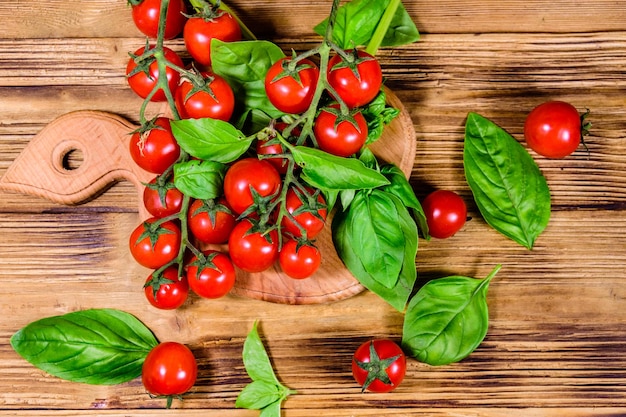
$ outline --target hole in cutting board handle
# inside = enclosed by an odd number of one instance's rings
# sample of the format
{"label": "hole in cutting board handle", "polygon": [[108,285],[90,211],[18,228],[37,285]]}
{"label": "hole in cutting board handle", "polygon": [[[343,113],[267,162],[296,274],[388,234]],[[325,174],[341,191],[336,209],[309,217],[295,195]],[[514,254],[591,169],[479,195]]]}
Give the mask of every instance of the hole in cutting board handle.
{"label": "hole in cutting board handle", "polygon": [[62,158],[62,168],[67,171],[72,171],[80,168],[84,161],[84,156],[82,150],[78,149],[70,149],[65,152]]}

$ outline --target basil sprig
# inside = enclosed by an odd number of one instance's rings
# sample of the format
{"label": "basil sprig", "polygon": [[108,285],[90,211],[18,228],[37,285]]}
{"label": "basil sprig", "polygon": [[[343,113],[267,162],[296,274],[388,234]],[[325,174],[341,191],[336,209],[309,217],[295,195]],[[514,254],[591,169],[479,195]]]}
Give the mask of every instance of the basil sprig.
{"label": "basil sprig", "polygon": [[294,392],[283,385],[279,382],[274,372],[269,358],[257,330],[257,322],[255,322],[244,343],[243,352],[242,356],[245,368],[252,381],[241,391],[236,400],[235,407],[242,408],[261,410],[261,416],[266,417],[280,417],[281,402]]}
{"label": "basil sprig", "polygon": [[469,113],[466,124],[463,159],[466,178],[478,207],[486,222],[496,230],[529,249],[533,247],[535,241],[548,224],[551,209],[550,192],[545,178],[540,171],[535,161],[525,148],[507,132],[486,118],[475,113]]}
{"label": "basil sprig", "polygon": [[9,341],[16,352],[33,365],[52,375],[69,381],[100,385],[112,385],[130,381],[140,375],[144,359],[151,349],[157,345],[157,339],[147,327],[131,314],[113,309],[90,309],[41,319],[29,324],[14,334]]}
{"label": "basil sprig", "polygon": [[422,362],[434,365],[443,365],[460,361],[474,351],[483,340],[487,333],[489,320],[486,299],[489,284],[500,268],[500,264],[483,280],[461,276],[454,276],[436,279],[425,284],[411,300],[406,311],[403,328],[402,344],[409,354]]}

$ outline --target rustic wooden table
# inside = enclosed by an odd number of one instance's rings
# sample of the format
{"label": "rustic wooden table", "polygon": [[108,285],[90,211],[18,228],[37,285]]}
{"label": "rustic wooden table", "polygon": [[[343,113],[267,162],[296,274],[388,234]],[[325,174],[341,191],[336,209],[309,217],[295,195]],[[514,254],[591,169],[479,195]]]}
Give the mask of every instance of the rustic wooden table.
{"label": "rustic wooden table", "polygon": [[[498,263],[504,265],[489,291],[490,327],[485,341],[470,357],[452,366],[432,367],[411,360],[405,382],[391,394],[362,394],[352,379],[349,365],[354,348],[369,337],[399,338],[403,316],[368,291],[342,301],[317,305],[284,305],[232,296],[211,302],[193,297],[180,311],[158,311],[147,304],[140,289],[147,271],[135,265],[127,251],[127,239],[138,220],[136,191],[131,183],[119,182],[95,200],[79,206],[64,206],[30,195],[0,191],[0,414],[16,416],[254,416],[258,413],[233,409],[235,397],[248,381],[241,359],[242,342],[257,318],[280,381],[299,392],[284,403],[286,417],[335,416],[609,416],[626,415],[626,98],[626,3],[612,0],[509,0],[406,0],[405,5],[423,35],[419,43],[380,52],[388,86],[395,91],[410,112],[417,134],[417,152],[411,180],[420,199],[435,187],[456,190],[468,200],[471,219],[457,236],[447,240],[421,241],[416,263],[421,281],[453,274],[483,277]],[[83,109],[110,111],[136,123],[141,101],[128,89],[124,76],[127,54],[145,41],[134,27],[126,1],[1,1],[0,9],[0,176],[42,128],[61,114]],[[590,108],[593,127],[583,148],[564,160],[536,159],[548,181],[553,197],[553,213],[548,227],[531,252],[491,230],[479,216],[463,176],[462,151],[464,120],[469,111],[478,112],[498,123],[521,141],[524,117],[531,108],[547,99],[564,99],[583,110]],[[92,386],[62,381],[33,368],[10,348],[9,337],[34,319],[94,307],[120,308],[137,316],[162,340],[186,342],[200,360],[199,381],[183,403],[174,401],[175,410],[163,410],[164,401],[147,397],[139,379],[117,386]],[[228,2],[260,37],[301,51],[317,41],[310,28],[326,16],[331,1],[301,0],[243,1]],[[174,48],[183,49],[181,40],[171,42]]]}

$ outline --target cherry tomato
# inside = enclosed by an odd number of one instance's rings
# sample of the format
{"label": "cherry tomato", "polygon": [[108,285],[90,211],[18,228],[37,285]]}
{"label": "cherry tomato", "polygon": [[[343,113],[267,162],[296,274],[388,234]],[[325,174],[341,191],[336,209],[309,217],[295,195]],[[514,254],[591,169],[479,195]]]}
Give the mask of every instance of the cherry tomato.
{"label": "cherry tomato", "polygon": [[198,241],[209,244],[219,244],[226,243],[230,234],[236,223],[236,218],[224,197],[216,201],[212,200],[195,200],[190,206],[188,213],[188,225],[192,234]]}
{"label": "cherry tomato", "polygon": [[313,62],[307,59],[304,59],[298,62],[294,70],[289,70],[288,65],[292,59],[291,57],[286,57],[280,59],[271,66],[266,75],[265,80],[265,90],[269,100],[277,109],[283,112],[293,114],[297,114],[305,112],[311,104],[316,88],[319,75],[319,70]]}
{"label": "cherry tomato", "polygon": [[226,42],[239,41],[242,37],[240,26],[230,13],[219,11],[219,15],[212,18],[207,18],[200,16],[191,17],[187,21],[184,28],[183,35],[186,48],[189,53],[196,62],[206,67],[211,65],[210,47],[212,39],[217,39]]}
{"label": "cherry tomato", "polygon": [[192,351],[185,345],[175,342],[162,342],[152,349],[145,358],[142,368],[142,382],[146,390],[151,394],[157,396],[174,396],[181,395],[187,392],[192,388],[196,381],[198,372],[197,363]]}
{"label": "cherry tomato", "polygon": [[183,79],[176,91],[175,96],[175,104],[181,118],[184,119],[195,118],[193,119],[209,118],[228,121],[234,112],[235,100],[233,91],[229,84],[221,76],[203,71],[202,76],[206,83],[204,88],[191,94],[194,89],[193,83],[187,79]]}
{"label": "cherry tomato", "polygon": [[406,356],[400,347],[393,341],[386,339],[375,339],[366,342],[359,346],[353,355],[352,368],[353,375],[358,384],[361,385],[363,391],[367,390],[372,392],[383,393],[394,390],[403,381],[406,371]]}
{"label": "cherry tomato", "polygon": [[[133,57],[128,62],[126,70],[127,80],[130,87],[134,92],[142,98],[147,98],[157,84],[160,75],[157,60],[151,57],[137,63]],[[168,66],[166,66],[166,75],[168,87],[172,94],[177,88],[180,78],[180,73]],[[167,61],[180,67],[183,67],[183,62],[177,53],[167,47],[163,47],[164,56]],[[160,89],[149,99],[154,102],[167,100],[164,90]],[[145,48],[143,47],[135,51],[133,55],[138,57],[143,53]]]}
{"label": "cherry tomato", "polygon": [[257,231],[253,229],[253,223],[248,219],[242,219],[235,227],[231,233],[228,244],[229,253],[232,261],[235,266],[247,272],[261,272],[271,267],[278,258],[278,234],[275,228],[268,231]]}
{"label": "cherry tomato", "polygon": [[253,205],[254,199],[251,190],[252,187],[261,197],[268,197],[276,195],[280,189],[282,182],[280,175],[271,163],[255,158],[245,158],[234,163],[227,171],[224,178],[224,193],[225,197],[233,211],[237,214],[241,214]]}
{"label": "cherry tomato", "polygon": [[194,292],[201,297],[205,298],[214,299],[222,297],[229,293],[235,284],[236,274],[234,266],[230,259],[226,254],[213,250],[208,250],[203,253],[203,258],[193,257],[188,264],[186,274],[189,285]]}
{"label": "cherry tomato", "polygon": [[[382,70],[376,58],[364,51],[358,49],[354,62],[349,64],[344,62],[340,55],[334,55],[330,60],[328,66],[328,82],[348,107],[352,108],[364,106],[373,100],[379,94],[382,84]],[[346,51],[347,54],[354,57],[354,51]]]}
{"label": "cherry tomato", "polygon": [[129,150],[132,158],[137,165],[146,171],[157,174],[162,174],[169,167],[178,160],[180,153],[180,148],[172,133],[170,123],[170,119],[163,117],[159,117],[147,125],[147,129],[143,132],[135,132],[131,137]]}
{"label": "cherry tomato", "polygon": [[322,110],[314,122],[314,134],[320,149],[336,156],[347,157],[352,155],[360,150],[367,140],[368,132],[367,122],[360,111],[352,113],[352,120],[348,117],[344,118],[341,114],[338,105],[333,105]]}
{"label": "cherry tomato", "polygon": [[144,285],[144,289],[145,295],[150,304],[157,308],[165,310],[170,310],[175,309],[183,305],[186,300],[188,295],[189,287],[186,276],[178,278],[178,267],[172,266],[167,268],[161,273],[157,274],[156,271],[148,277]]}
{"label": "cherry tomato", "polygon": [[578,147],[581,142],[583,134],[583,129],[580,115],[576,108],[570,104],[562,101],[550,101],[539,105],[532,110],[527,117],[524,127],[524,133],[525,139],[529,147],[539,154],[549,158],[563,158],[573,153]]}
{"label": "cherry tomato", "polygon": [[[256,153],[259,155],[281,155],[286,153],[285,149],[278,139],[277,139],[274,134],[262,139],[258,139],[256,145]],[[267,157],[262,159],[271,163],[277,170],[282,175],[286,174],[288,167],[288,161],[286,158],[276,157]],[[283,122],[277,122],[273,129],[282,135],[284,130],[288,127],[288,124]],[[291,132],[292,136],[299,136],[301,130],[296,127]]]}
{"label": "cherry tomato", "polygon": [[465,223],[467,218],[467,209],[464,200],[457,194],[451,191],[445,190],[436,190],[428,195],[423,202],[422,207],[426,217],[430,235],[436,238],[442,239],[450,237],[459,231]]}
{"label": "cherry tomato", "polygon": [[161,218],[169,216],[179,212],[182,206],[183,198],[183,193],[177,189],[171,181],[165,181],[164,183],[157,177],[153,179],[145,186],[143,196],[143,203],[149,213],[155,217]]}
{"label": "cherry tomato", "polygon": [[289,239],[284,242],[279,254],[279,264],[283,272],[290,277],[296,279],[304,279],[309,277],[315,273],[319,267],[321,262],[321,256],[320,252],[315,246],[307,244],[299,245],[297,240]]}
{"label": "cherry tomato", "polygon": [[303,237],[303,233],[298,226],[299,224],[306,232],[306,239],[312,239],[318,235],[324,227],[327,214],[326,202],[322,194],[318,192],[316,197],[314,188],[306,187],[306,193],[301,190],[292,187],[287,192],[285,202],[285,207],[288,212],[292,214],[296,222],[295,224],[286,214],[281,221],[281,229],[283,233],[292,235],[297,238]]}
{"label": "cherry tomato", "polygon": [[[141,0],[140,2],[132,1],[132,17],[136,26],[142,33],[151,38],[157,38],[161,5],[161,0]],[[183,0],[170,0],[166,16],[164,39],[173,39],[182,31],[186,20],[184,13],[186,13],[186,7]]]}
{"label": "cherry tomato", "polygon": [[148,219],[134,229],[129,238],[129,245],[131,253],[135,260],[141,265],[148,268],[157,269],[171,261],[177,257],[181,243],[181,232],[179,227],[172,221],[167,221],[160,224],[154,224],[158,219],[153,217]]}

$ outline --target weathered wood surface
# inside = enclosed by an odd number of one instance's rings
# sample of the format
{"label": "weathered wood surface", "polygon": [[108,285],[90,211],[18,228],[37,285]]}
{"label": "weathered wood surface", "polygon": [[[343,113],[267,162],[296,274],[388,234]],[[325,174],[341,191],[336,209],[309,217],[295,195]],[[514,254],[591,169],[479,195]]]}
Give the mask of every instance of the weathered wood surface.
{"label": "weathered wood surface", "polygon": [[[64,206],[31,196],[0,191],[0,276],[4,301],[0,305],[0,415],[39,416],[254,416],[258,413],[232,409],[236,395],[248,381],[240,357],[243,339],[256,319],[261,321],[261,330],[281,381],[299,392],[286,401],[284,416],[490,416],[616,416],[626,414],[626,131],[626,3],[613,1],[404,1],[423,33],[420,43],[380,53],[389,84],[410,111],[417,134],[417,153],[411,179],[420,198],[433,188],[450,188],[466,196],[472,218],[460,233],[448,240],[421,242],[416,263],[422,280],[453,274],[483,277],[498,263],[504,265],[489,292],[491,326],[486,339],[476,352],[459,364],[435,368],[411,361],[405,382],[393,394],[361,394],[349,372],[350,355],[359,343],[373,336],[399,337],[403,317],[368,291],[337,303],[301,306],[281,305],[231,296],[214,302],[194,298],[179,312],[159,312],[146,304],[140,289],[148,271],[134,264],[126,249],[128,235],[138,222],[136,191],[130,183],[118,183],[98,198],[81,206]],[[136,123],[140,102],[126,86],[123,73],[128,53],[144,41],[133,26],[125,1],[0,1],[0,176],[46,123],[73,110],[108,110]],[[120,308],[138,316],[162,339],[188,343],[200,360],[200,381],[183,403],[175,402],[176,411],[161,410],[165,402],[148,398],[137,380],[116,387],[97,387],[60,381],[30,366],[12,351],[7,339],[17,330],[34,319],[90,307]],[[463,175],[461,155],[464,117],[473,110],[493,119],[520,140],[524,116],[535,105],[549,98],[567,99],[582,110],[590,108],[593,127],[584,148],[565,160],[536,159],[548,180],[553,197],[553,214],[548,228],[530,252],[488,228],[473,205]],[[259,35],[300,51],[314,44],[309,24],[324,18],[329,1],[234,1],[229,2]],[[170,44],[182,51],[181,41]]]}

